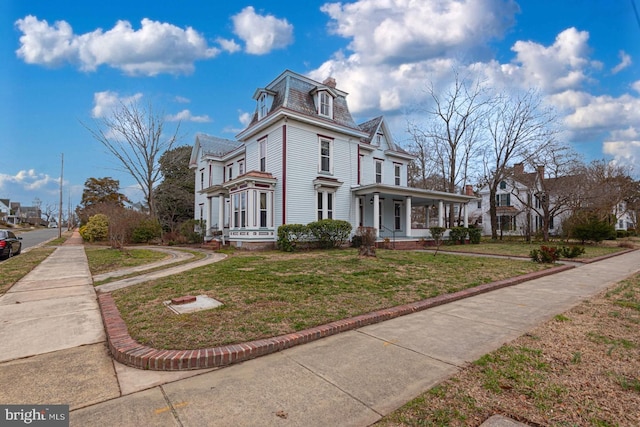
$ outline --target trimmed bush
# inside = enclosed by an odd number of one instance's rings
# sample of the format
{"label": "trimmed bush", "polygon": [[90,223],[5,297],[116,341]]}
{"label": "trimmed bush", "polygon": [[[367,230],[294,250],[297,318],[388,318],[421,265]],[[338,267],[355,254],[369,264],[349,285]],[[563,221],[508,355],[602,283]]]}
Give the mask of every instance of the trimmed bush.
{"label": "trimmed bush", "polygon": [[107,240],[109,233],[109,220],[107,216],[103,214],[97,214],[90,217],[86,225],[82,226],[79,231],[83,239],[92,243],[98,241],[102,241]]}
{"label": "trimmed bush", "polygon": [[360,243],[358,247],[359,249],[359,255],[364,256],[369,256],[376,257],[376,229],[373,227],[358,227],[356,234],[353,239],[358,239]]}
{"label": "trimmed bush", "polygon": [[559,256],[562,258],[575,258],[585,253],[585,248],[581,246],[576,246],[574,245],[569,247],[565,246],[560,246],[558,249]]}
{"label": "trimmed bush", "polygon": [[277,248],[286,252],[293,252],[299,248],[299,243],[308,242],[309,238],[309,230],[307,226],[302,224],[283,224],[278,229],[278,233]]}
{"label": "trimmed bush", "polygon": [[468,228],[468,230],[469,240],[471,244],[479,244],[481,240],[482,232],[481,228],[472,226]]}
{"label": "trimmed bush", "polygon": [[317,242],[320,248],[335,248],[343,246],[348,241],[352,228],[351,224],[347,221],[342,220],[324,219],[323,220],[312,222],[307,225],[309,231]]}
{"label": "trimmed bush", "polygon": [[468,229],[463,227],[454,227],[450,229],[449,238],[449,243],[452,244],[465,244],[466,237],[468,232]]}

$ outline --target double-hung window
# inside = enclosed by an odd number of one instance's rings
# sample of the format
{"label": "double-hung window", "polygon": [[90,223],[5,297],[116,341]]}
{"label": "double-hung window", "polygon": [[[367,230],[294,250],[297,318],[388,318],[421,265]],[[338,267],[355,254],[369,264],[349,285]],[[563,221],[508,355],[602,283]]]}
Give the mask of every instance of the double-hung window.
{"label": "double-hung window", "polygon": [[394,229],[397,230],[401,230],[401,202],[394,202]]}
{"label": "double-hung window", "polygon": [[375,182],[378,183],[382,183],[383,177],[383,161],[379,159],[375,159]]}
{"label": "double-hung window", "polygon": [[268,225],[268,217],[267,192],[259,192],[259,228],[266,228]]}
{"label": "double-hung window", "polygon": [[394,174],[395,184],[396,186],[400,186],[401,184],[401,164],[394,163]]}
{"label": "double-hung window", "polygon": [[324,138],[320,138],[319,143],[319,172],[327,174],[333,174],[333,141],[329,139]]}
{"label": "double-hung window", "polygon": [[245,172],[245,164],[244,159],[238,162],[238,174],[239,176],[244,174]]}
{"label": "double-hung window", "polygon": [[511,206],[510,194],[508,193],[504,193],[506,194],[497,194],[496,197],[496,206]]}
{"label": "double-hung window", "polygon": [[317,95],[317,100],[318,114],[325,117],[333,118],[333,98],[329,92],[325,91],[320,91]]}
{"label": "double-hung window", "polygon": [[333,219],[333,211],[334,197],[334,193],[329,191],[317,191],[317,220],[328,219]]}
{"label": "double-hung window", "polygon": [[267,139],[265,138],[259,141],[260,168],[261,173],[262,172],[266,172],[266,159],[267,143]]}

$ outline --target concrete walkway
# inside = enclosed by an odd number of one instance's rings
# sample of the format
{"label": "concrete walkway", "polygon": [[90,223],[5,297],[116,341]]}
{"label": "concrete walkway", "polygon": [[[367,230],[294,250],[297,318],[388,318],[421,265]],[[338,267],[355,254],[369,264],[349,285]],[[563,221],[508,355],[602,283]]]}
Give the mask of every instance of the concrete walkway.
{"label": "concrete walkway", "polygon": [[123,366],[113,361],[106,350],[104,331],[84,252],[75,236],[0,298],[0,402],[32,404],[71,404],[71,425],[86,426],[272,426],[368,426],[412,398],[460,370],[465,364],[521,335],[536,325],[640,270],[640,250],[524,283],[361,328],[222,369],[180,372],[149,372]]}

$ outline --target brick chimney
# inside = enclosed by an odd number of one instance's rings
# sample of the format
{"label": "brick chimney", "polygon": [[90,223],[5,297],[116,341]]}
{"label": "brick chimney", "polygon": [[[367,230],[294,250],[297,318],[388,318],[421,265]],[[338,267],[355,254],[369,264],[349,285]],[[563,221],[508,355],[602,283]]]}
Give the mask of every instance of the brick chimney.
{"label": "brick chimney", "polygon": [[544,178],[545,167],[544,165],[541,165],[537,166],[537,171],[538,175],[542,178]]}
{"label": "brick chimney", "polygon": [[475,196],[472,185],[465,185],[465,195],[470,196]]}
{"label": "brick chimney", "polygon": [[522,163],[515,163],[513,167],[513,171],[515,175],[520,175],[524,174],[524,164]]}
{"label": "brick chimney", "polygon": [[328,77],[323,81],[323,85],[324,85],[331,88],[336,88],[336,80],[332,77]]}

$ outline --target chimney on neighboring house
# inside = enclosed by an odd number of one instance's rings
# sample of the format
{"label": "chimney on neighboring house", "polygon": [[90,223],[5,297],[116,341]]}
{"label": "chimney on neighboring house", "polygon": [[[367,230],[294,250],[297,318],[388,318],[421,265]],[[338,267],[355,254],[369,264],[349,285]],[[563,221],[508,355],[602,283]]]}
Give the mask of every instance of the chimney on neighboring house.
{"label": "chimney on neighboring house", "polygon": [[518,163],[514,164],[513,169],[514,174],[516,175],[520,175],[524,174],[524,164],[520,162],[521,163]]}
{"label": "chimney on neighboring house", "polygon": [[537,166],[537,172],[539,176],[539,177],[544,178],[545,167],[544,165],[541,165]]}
{"label": "chimney on neighboring house", "polygon": [[465,195],[470,196],[475,196],[473,189],[473,187],[474,186],[466,184],[468,185],[465,185]]}
{"label": "chimney on neighboring house", "polygon": [[328,87],[336,89],[336,81],[333,77],[329,77],[324,80],[323,84]]}

